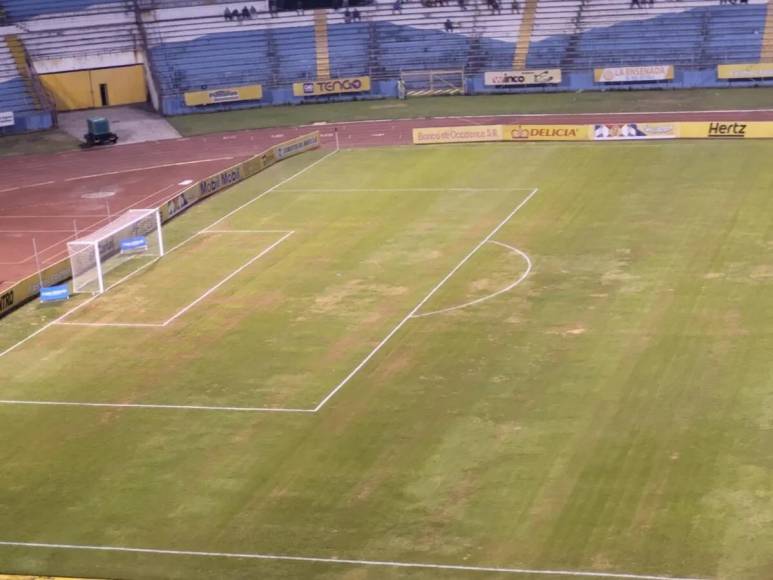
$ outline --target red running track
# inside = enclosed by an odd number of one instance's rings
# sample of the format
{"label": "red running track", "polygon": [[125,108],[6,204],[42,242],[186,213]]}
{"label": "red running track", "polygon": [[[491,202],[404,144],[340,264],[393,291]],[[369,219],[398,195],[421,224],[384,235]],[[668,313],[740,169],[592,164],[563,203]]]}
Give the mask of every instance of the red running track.
{"label": "red running track", "polygon": [[44,155],[19,156],[3,159],[0,163],[0,292],[37,271],[33,248],[33,238],[38,247],[40,268],[66,258],[66,242],[106,224],[112,217],[128,209],[159,206],[187,186],[180,183],[187,180],[197,181],[239,162],[277,143],[314,129],[320,130],[324,147],[334,147],[336,132],[343,148],[406,145],[411,144],[411,130],[416,127],[514,123],[550,124],[679,121],[773,120],[773,111],[739,111],[495,116],[431,118],[356,122],[253,130]]}

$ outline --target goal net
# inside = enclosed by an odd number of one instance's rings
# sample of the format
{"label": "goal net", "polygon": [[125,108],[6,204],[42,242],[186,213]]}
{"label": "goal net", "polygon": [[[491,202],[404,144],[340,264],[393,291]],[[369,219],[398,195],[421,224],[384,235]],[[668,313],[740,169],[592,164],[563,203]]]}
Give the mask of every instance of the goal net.
{"label": "goal net", "polygon": [[80,239],[68,242],[68,250],[72,272],[73,292],[103,293],[105,289],[105,274],[130,260],[140,257],[161,257],[164,251],[159,209],[133,209],[126,212],[105,226]]}

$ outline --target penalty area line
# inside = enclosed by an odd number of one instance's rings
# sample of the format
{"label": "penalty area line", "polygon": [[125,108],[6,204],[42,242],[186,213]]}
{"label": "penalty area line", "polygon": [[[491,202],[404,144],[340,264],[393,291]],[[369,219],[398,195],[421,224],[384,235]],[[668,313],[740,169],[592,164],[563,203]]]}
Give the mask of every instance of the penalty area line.
{"label": "penalty area line", "polygon": [[314,409],[318,411],[366,365],[383,347],[431,298],[464,264],[476,254],[480,248],[492,239],[499,231],[520,209],[526,205],[539,190],[535,188],[498,224],[442,279],[428,293],[370,352],[346,377],[323,398]]}
{"label": "penalty area line", "polygon": [[444,570],[474,573],[493,573],[515,575],[535,575],[584,578],[599,578],[633,580],[705,580],[697,577],[679,577],[664,575],[568,570],[534,569],[510,567],[464,565],[358,559],[327,557],[297,556],[271,554],[201,551],[166,549],[138,548],[110,546],[0,541],[0,546],[15,548],[31,548],[57,550],[73,550],[101,552],[145,554],[198,557],[241,559],[328,564],[339,565],[435,570]]}

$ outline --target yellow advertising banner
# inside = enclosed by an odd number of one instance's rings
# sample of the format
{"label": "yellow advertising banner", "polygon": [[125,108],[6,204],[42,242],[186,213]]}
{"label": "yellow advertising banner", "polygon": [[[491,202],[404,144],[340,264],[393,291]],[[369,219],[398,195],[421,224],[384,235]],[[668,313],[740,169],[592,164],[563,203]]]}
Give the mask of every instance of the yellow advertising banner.
{"label": "yellow advertising banner", "polygon": [[500,125],[487,125],[485,126],[443,127],[421,128],[417,128],[413,129],[413,144],[450,143],[483,142],[498,141],[503,141],[503,127]]}
{"label": "yellow advertising banner", "polygon": [[747,64],[722,64],[717,66],[717,75],[718,79],[730,80],[739,79],[750,79],[773,78],[773,63],[749,63]]}
{"label": "yellow advertising banner", "polygon": [[679,137],[678,127],[678,123],[648,122],[643,122],[639,123],[611,123],[597,124],[592,127],[592,138],[597,141],[614,140],[635,140],[658,139],[674,139]]}
{"label": "yellow advertising banner", "polygon": [[493,71],[484,73],[484,84],[487,86],[522,86],[552,84],[560,84],[562,79],[561,73],[561,69],[540,69],[538,70]]}
{"label": "yellow advertising banner", "polygon": [[636,66],[626,67],[598,68],[594,69],[594,81],[598,83],[611,83],[634,82],[673,80],[674,76],[674,69],[673,65],[653,65],[651,66]]}
{"label": "yellow advertising banner", "polygon": [[712,121],[708,122],[678,122],[680,138],[713,139],[750,139],[773,138],[773,121]]}
{"label": "yellow advertising banner", "polygon": [[354,77],[324,80],[318,80],[293,83],[293,94],[300,97],[309,96],[331,95],[335,94],[359,92],[367,92],[371,90],[371,80],[369,76],[362,76],[360,77]]}
{"label": "yellow advertising banner", "polygon": [[585,125],[507,125],[503,127],[503,140],[508,141],[583,141],[589,139],[589,126]]}
{"label": "yellow advertising banner", "polygon": [[185,104],[188,106],[200,106],[213,104],[251,100],[260,100],[263,96],[262,86],[258,84],[234,87],[222,88],[202,91],[188,92],[184,93]]}

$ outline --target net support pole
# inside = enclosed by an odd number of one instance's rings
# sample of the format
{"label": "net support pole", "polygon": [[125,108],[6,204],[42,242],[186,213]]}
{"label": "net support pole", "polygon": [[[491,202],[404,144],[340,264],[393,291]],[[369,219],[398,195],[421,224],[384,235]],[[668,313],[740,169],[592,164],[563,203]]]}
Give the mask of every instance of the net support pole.
{"label": "net support pole", "polygon": [[164,250],[164,246],[162,234],[161,230],[161,226],[160,211],[156,210],[155,215],[157,229],[156,233],[158,241],[159,247],[159,256],[164,256],[165,251]]}
{"label": "net support pole", "polygon": [[104,284],[102,268],[100,252],[99,251],[99,242],[93,242],[93,246],[95,254],[95,262],[97,270],[99,289],[100,294],[104,292]]}
{"label": "net support pole", "polygon": [[44,285],[43,284],[42,273],[37,248],[36,239],[34,236],[32,239],[33,250],[36,267],[39,283],[39,289],[42,289]]}

